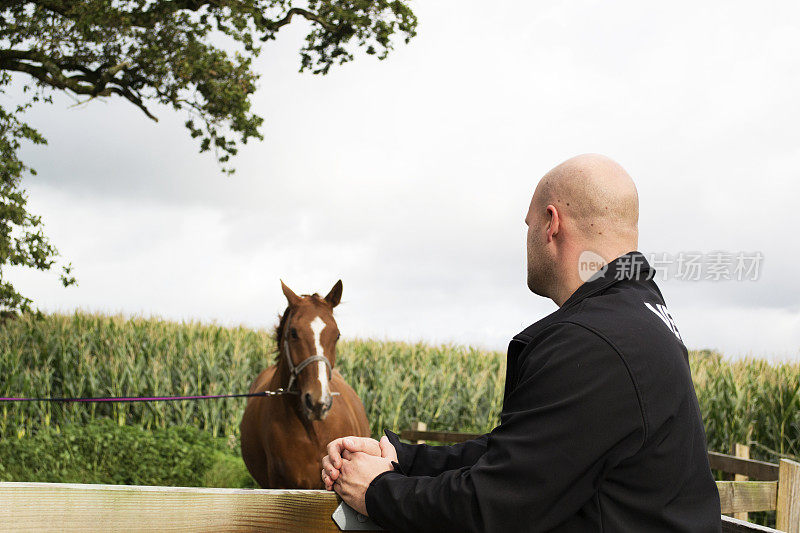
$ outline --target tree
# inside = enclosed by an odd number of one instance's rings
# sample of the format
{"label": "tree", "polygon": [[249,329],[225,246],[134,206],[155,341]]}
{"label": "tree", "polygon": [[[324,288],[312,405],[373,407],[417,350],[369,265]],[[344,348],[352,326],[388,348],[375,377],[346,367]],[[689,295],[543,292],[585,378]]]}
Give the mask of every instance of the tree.
{"label": "tree", "polygon": [[[59,253],[44,234],[40,218],[28,213],[21,179],[26,172],[35,173],[17,157],[22,142],[45,144],[46,138],[20,118],[33,103],[51,101],[52,91],[62,91],[84,101],[106,97],[124,98],[155,121],[152,104],[167,105],[188,115],[185,124],[191,136],[199,140],[200,152],[213,151],[226,174],[234,171],[228,164],[240,143],[263,138],[259,130],[264,120],[251,111],[250,97],[254,93],[258,76],[250,68],[265,42],[275,39],[279,30],[298,18],[310,21],[310,30],[300,51],[300,70],[325,75],[333,65],[352,61],[356,48],[383,60],[392,49],[392,39],[398,34],[407,43],[416,33],[417,18],[404,0],[308,0],[301,5],[292,0],[0,0],[0,94],[5,93],[13,74],[25,79],[24,91],[31,99],[10,109],[0,107],[0,317],[31,309],[31,301],[18,293],[3,276],[4,267],[16,264],[48,271]],[[65,285],[75,282],[67,265],[61,277]]]}

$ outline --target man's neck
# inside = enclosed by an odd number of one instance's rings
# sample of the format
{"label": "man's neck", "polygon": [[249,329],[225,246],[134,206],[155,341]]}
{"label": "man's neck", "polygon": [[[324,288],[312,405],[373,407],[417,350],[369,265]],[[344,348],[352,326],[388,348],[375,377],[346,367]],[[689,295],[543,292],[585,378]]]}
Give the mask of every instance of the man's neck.
{"label": "man's neck", "polygon": [[568,286],[562,286],[562,290],[555,296],[551,298],[558,307],[562,307],[566,301],[570,298],[572,294],[577,291],[584,282],[578,277],[577,284],[573,283]]}
{"label": "man's neck", "polygon": [[[556,294],[550,298],[560,307],[586,282],[580,277],[579,264],[580,258],[577,254],[572,261],[570,260],[563,264],[568,265],[562,275],[561,279],[564,280],[556,289]],[[637,249],[637,245],[623,245],[597,253],[604,261],[604,265],[597,265],[601,268],[619,257]],[[592,248],[588,247],[584,249],[590,250]]]}

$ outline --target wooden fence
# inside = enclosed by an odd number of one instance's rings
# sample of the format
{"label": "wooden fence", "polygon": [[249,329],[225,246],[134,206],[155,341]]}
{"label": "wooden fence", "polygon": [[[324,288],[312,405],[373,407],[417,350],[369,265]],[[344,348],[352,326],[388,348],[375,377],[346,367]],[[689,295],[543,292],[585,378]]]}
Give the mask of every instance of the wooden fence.
{"label": "wooden fence", "polygon": [[[331,516],[341,500],[334,493],[320,490],[281,490],[225,489],[5,482],[0,484],[0,531],[269,531],[340,532]],[[723,513],[743,513],[777,509],[777,526],[780,531],[800,533],[800,463],[782,459],[779,465],[728,455],[709,452],[711,468],[751,478],[747,481],[717,481]],[[478,435],[447,432],[428,432],[418,425],[415,430],[402,431],[401,437],[411,441],[432,440],[443,442],[462,442]],[[778,531],[723,515],[723,532],[773,532]]]}
{"label": "wooden fence", "polygon": [[[776,464],[709,451],[709,462],[712,469],[735,475],[735,481],[718,481],[717,486],[720,496],[722,514],[734,514],[734,517],[723,516],[723,532],[783,531],[790,533],[800,533],[800,463],[784,459]],[[421,443],[428,441],[447,443],[463,442],[479,437],[479,434],[438,431],[428,431],[425,423],[417,422],[412,429],[401,431],[400,438]],[[768,511],[775,510],[777,530],[756,525],[746,521],[747,512]],[[749,457],[749,450],[745,447],[741,447],[736,450]]]}

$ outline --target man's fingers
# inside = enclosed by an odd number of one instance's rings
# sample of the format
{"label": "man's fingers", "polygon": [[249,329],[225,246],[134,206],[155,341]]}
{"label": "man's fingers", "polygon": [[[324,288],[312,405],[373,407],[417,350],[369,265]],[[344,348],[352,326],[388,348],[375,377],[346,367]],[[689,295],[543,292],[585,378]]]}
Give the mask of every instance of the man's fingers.
{"label": "man's fingers", "polygon": [[338,476],[338,470],[332,464],[329,456],[325,456],[322,461],[323,471],[327,473],[327,475],[334,479]]}
{"label": "man's fingers", "polygon": [[381,452],[381,457],[389,459],[396,462],[398,461],[396,449],[394,447],[386,436],[383,436],[380,440],[379,445]]}
{"label": "man's fingers", "polygon": [[337,469],[341,467],[341,457],[340,453],[342,448],[342,440],[344,440],[340,438],[334,440],[329,443],[327,448],[328,456],[333,467]]}
{"label": "man's fingers", "polygon": [[351,452],[364,452],[373,455],[380,455],[380,448],[379,444],[376,440],[366,437],[358,437],[350,436],[343,439],[342,444],[343,448],[348,450]]}
{"label": "man's fingers", "polygon": [[370,438],[350,436],[336,439],[330,442],[327,447],[327,458],[330,465],[334,470],[329,469],[325,464],[323,458],[323,465],[331,476],[336,476],[339,474],[334,472],[342,467],[342,460],[349,458],[351,453],[362,452],[370,455],[381,456],[382,449],[378,441]]}

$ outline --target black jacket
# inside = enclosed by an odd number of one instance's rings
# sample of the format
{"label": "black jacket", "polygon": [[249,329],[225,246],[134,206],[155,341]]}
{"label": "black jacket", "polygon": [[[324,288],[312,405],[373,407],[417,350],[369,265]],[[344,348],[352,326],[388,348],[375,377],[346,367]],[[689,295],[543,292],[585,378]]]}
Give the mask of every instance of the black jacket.
{"label": "black jacket", "polygon": [[582,286],[558,310],[518,334],[509,344],[505,390],[500,425],[478,439],[451,446],[412,445],[401,443],[393,432],[386,432],[398,452],[398,466],[374,478],[366,493],[367,512],[376,523],[391,531],[489,531],[720,532],[721,523],[719,497],[708,463],[705,434],[690,373],[687,351],[652,277],[654,273],[640,252],[632,252],[618,258]]}

